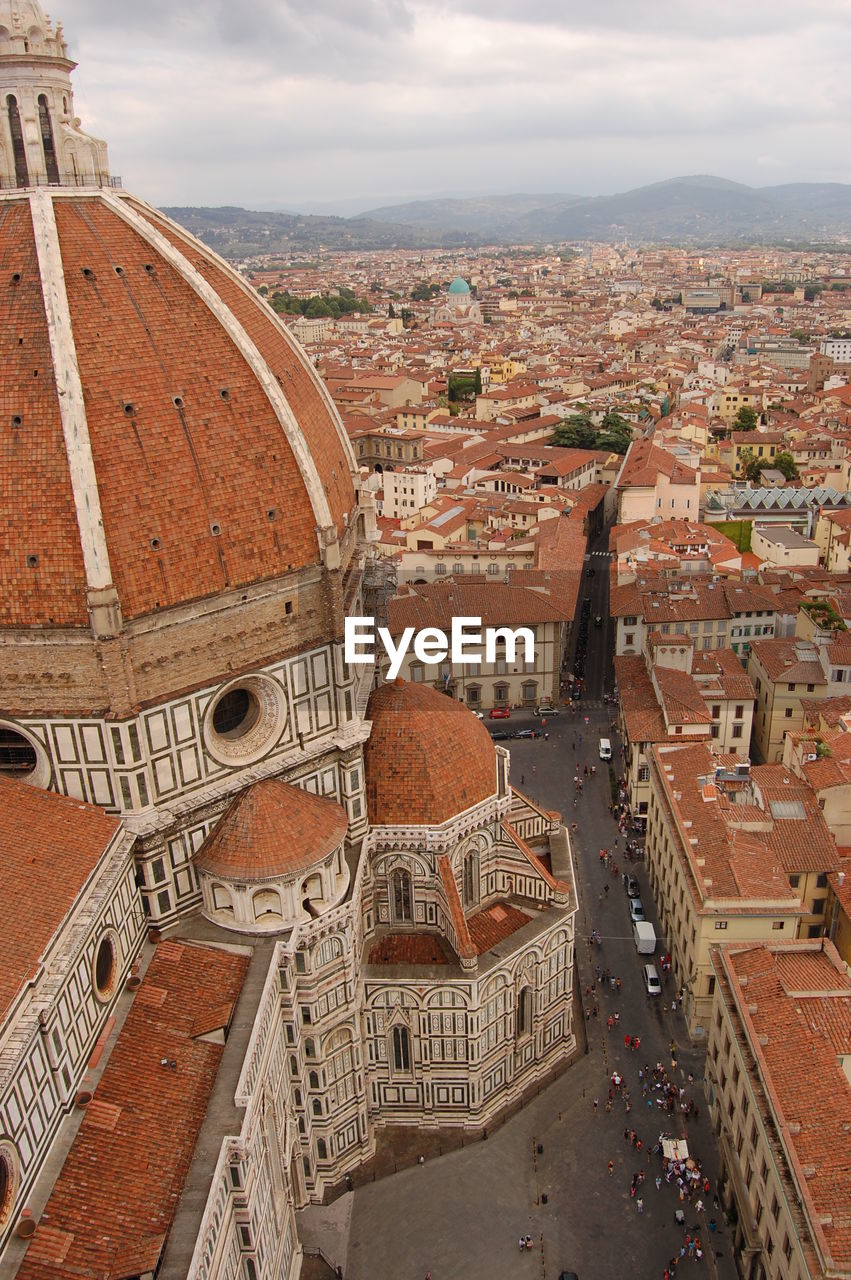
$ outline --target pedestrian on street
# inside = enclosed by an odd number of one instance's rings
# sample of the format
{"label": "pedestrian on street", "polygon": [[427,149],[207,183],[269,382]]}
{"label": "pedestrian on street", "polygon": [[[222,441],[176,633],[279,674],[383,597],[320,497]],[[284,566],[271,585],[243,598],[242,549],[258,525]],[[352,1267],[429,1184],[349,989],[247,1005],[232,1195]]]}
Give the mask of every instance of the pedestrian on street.
{"label": "pedestrian on street", "polygon": [[614,1164],[613,1160],[609,1160],[608,1165],[608,1170],[609,1176],[613,1176],[614,1168]]}
{"label": "pedestrian on street", "polygon": [[593,1104],[593,1112],[595,1116],[598,1114],[599,1103],[598,1099],[594,1099]]}
{"label": "pedestrian on street", "polygon": [[644,1207],[644,1203],[642,1198],[638,1198],[636,1202],[637,1211],[639,1214],[643,1214]]}

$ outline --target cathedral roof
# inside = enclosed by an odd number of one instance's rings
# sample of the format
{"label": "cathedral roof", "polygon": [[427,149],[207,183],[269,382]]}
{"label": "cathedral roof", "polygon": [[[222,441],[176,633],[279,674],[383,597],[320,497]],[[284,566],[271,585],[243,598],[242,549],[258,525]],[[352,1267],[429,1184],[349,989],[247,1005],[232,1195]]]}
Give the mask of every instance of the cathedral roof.
{"label": "cathedral roof", "polygon": [[230,882],[256,882],[280,878],[307,870],[323,860],[341,844],[345,837],[348,824],[345,812],[335,801],[316,796],[276,778],[256,782],[245,790],[231,804],[195,856],[194,863],[199,872]]}
{"label": "cathedral roof", "polygon": [[448,288],[448,292],[453,295],[469,295],[471,291],[468,283],[461,277],[456,277],[450,284]]}
{"label": "cathedral roof", "polygon": [[309,360],[265,302],[218,256],[145,202],[109,187],[77,189],[60,186],[0,192],[0,258],[5,270],[0,297],[0,365],[4,372],[6,418],[0,437],[0,626],[85,626],[93,593],[113,589],[125,620],[321,563],[322,547],[342,534],[354,507],[354,458],[341,423]]}
{"label": "cathedral roof", "polygon": [[439,825],[497,792],[496,749],[486,728],[464,705],[427,686],[397,679],[374,690],[368,702],[367,718],[373,722],[370,737],[364,748],[365,778],[370,823],[389,825]]}
{"label": "cathedral roof", "polygon": [[36,975],[40,962],[120,827],[119,821],[95,807],[0,775],[0,864],[4,870],[0,882],[0,932],[4,940],[3,963],[0,967],[0,1019],[6,1014],[24,984]]}

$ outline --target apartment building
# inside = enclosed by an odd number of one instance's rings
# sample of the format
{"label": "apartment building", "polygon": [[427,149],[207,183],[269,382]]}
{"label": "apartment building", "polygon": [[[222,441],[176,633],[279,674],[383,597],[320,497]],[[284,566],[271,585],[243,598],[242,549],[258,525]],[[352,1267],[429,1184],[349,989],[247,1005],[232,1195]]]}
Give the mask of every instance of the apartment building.
{"label": "apartment building", "polygon": [[671,453],[652,443],[651,439],[639,439],[632,442],[626,454],[616,482],[618,497],[618,523],[622,524],[660,516],[664,518],[698,519],[700,506],[700,470],[688,466]]}
{"label": "apartment building", "polygon": [[429,684],[464,703],[472,710],[485,712],[493,708],[532,707],[541,702],[558,702],[561,661],[574,608],[569,594],[565,599],[555,579],[550,592],[502,583],[439,583],[411,586],[390,602],[388,627],[395,640],[410,626],[418,631],[430,626],[450,634],[453,617],[482,618],[482,627],[529,628],[534,634],[534,658],[528,662],[520,645],[513,656],[503,637],[498,644],[495,662],[452,663],[450,655],[441,663],[425,665],[412,651],[406,655],[399,675],[415,684]]}
{"label": "apartment building", "polygon": [[754,745],[763,761],[782,761],[784,737],[788,732],[801,730],[803,724],[803,700],[817,700],[842,692],[851,685],[851,638],[847,632],[829,633],[817,630],[810,639],[799,635],[755,642],[748,659],[748,671],[757,693],[757,708],[754,721]]}
{"label": "apartment building", "polygon": [[751,781],[750,765],[733,757],[716,759],[705,743],[655,746],[648,753],[650,792],[645,858],[665,942],[672,957],[677,984],[685,992],[683,1010],[690,1036],[704,1036],[710,1027],[715,982],[709,949],[719,942],[768,942],[795,938],[805,910],[797,890],[791,887],[781,852],[798,867],[814,856],[811,823],[825,828],[819,844],[825,871],[831,867],[825,852],[830,839],[816,804],[795,808],[793,817],[775,816],[770,805],[760,806],[761,792]]}
{"label": "apartment building", "polygon": [[642,651],[647,633],[656,630],[663,636],[689,636],[695,649],[708,650],[730,647],[744,663],[752,642],[758,637],[769,637],[775,635],[777,603],[770,592],[756,584],[724,581],[690,575],[682,578],[636,578],[634,582],[612,587],[610,593],[610,614],[616,621],[615,653],[624,654]]}
{"label": "apartment building", "polygon": [[417,512],[435,500],[437,493],[437,483],[433,468],[429,463],[385,471],[382,478],[383,488],[382,517],[393,519],[402,519]]}
{"label": "apartment building", "polygon": [[824,1280],[851,1275],[851,1238],[848,1228],[849,1133],[851,1129],[851,1094],[847,1076],[851,1042],[851,979],[835,948],[826,939],[807,943],[713,946],[710,953],[714,993],[710,1021],[706,1072],[709,1106],[719,1140],[723,1171],[719,1189],[723,1208],[734,1221],[734,1251],[742,1280]]}
{"label": "apartment building", "polygon": [[696,653],[690,638],[664,638],[654,634],[649,637],[644,654],[615,657],[615,671],[620,693],[620,726],[625,749],[624,769],[633,814],[646,821],[650,799],[648,752],[652,746],[667,742],[704,740],[715,755],[735,755],[747,759],[755,691],[735,654],[730,649]]}

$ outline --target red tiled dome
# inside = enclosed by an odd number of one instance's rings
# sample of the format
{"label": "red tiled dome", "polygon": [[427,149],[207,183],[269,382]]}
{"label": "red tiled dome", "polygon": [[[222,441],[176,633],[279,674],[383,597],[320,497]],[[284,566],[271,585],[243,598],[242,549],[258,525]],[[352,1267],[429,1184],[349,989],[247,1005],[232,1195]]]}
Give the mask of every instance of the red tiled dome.
{"label": "red tiled dome", "polygon": [[497,787],[495,747],[486,728],[464,705],[429,687],[400,680],[380,686],[370,696],[366,715],[373,725],[364,753],[369,822],[390,825],[439,825],[495,793]]}
{"label": "red tiled dome", "polygon": [[229,881],[252,882],[279,878],[308,869],[328,856],[343,842],[348,826],[345,810],[334,801],[314,795],[273,777],[254,784],[241,793],[226,811],[195,857],[194,864],[198,871]]}
{"label": "red tiled dome", "polygon": [[[93,567],[115,587],[125,620],[320,563],[320,538],[341,534],[355,506],[353,455],[338,416],[308,359],[256,292],[214,253],[151,207],[126,193],[50,189],[0,201],[0,256],[5,272],[0,289],[0,366],[3,370],[5,418],[0,438],[0,626],[87,625],[87,571]],[[87,521],[102,544],[84,561],[80,526]],[[69,419],[69,372],[82,391],[82,402]]]}

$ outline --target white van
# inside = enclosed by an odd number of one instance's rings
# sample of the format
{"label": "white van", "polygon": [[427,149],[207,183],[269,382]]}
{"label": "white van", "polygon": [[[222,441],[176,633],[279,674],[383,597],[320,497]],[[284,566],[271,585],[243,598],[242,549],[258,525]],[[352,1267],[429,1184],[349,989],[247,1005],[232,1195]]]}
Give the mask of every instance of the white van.
{"label": "white van", "polygon": [[601,738],[599,741],[599,759],[606,761],[610,761],[612,758],[612,750],[610,740],[606,738]]}
{"label": "white van", "polygon": [[633,936],[636,949],[639,954],[654,954],[656,949],[657,941],[653,925],[645,921],[633,923]]}

